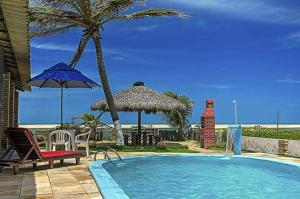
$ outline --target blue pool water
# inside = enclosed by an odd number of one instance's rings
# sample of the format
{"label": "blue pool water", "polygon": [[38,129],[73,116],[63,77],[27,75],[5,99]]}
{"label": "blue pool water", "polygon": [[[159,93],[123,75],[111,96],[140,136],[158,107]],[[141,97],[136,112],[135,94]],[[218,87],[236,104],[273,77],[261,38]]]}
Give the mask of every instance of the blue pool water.
{"label": "blue pool water", "polygon": [[280,199],[293,199],[300,198],[300,167],[296,165],[290,165],[266,160],[240,157],[226,158],[217,156],[179,155],[172,155],[168,156],[155,156],[130,158],[125,160],[127,166],[118,168],[100,161],[94,162],[89,168],[106,199],[128,198],[135,199],[220,199],[261,199],[265,198]]}

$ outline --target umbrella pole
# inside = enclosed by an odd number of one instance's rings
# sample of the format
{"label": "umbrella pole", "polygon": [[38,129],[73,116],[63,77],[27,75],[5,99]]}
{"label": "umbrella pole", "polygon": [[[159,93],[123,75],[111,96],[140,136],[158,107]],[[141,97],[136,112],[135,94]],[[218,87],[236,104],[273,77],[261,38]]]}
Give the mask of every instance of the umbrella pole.
{"label": "umbrella pole", "polygon": [[63,127],[63,86],[61,86],[61,117],[60,115],[61,121],[60,119],[61,130]]}
{"label": "umbrella pole", "polygon": [[[141,111],[138,111],[138,131],[139,139],[142,139],[141,138],[141,124],[142,120],[141,115]],[[138,143],[140,143],[140,140],[139,141]]]}

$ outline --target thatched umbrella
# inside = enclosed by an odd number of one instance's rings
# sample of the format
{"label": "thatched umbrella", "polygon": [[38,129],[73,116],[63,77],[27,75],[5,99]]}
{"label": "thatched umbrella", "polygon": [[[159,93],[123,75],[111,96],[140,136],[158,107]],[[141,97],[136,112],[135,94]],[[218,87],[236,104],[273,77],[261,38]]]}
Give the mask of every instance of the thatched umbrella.
{"label": "thatched umbrella", "polygon": [[[138,112],[138,133],[141,134],[141,112],[143,111],[147,113],[155,113],[164,111],[185,110],[186,108],[184,104],[179,101],[168,96],[164,94],[158,92],[152,89],[145,87],[143,82],[136,82],[133,86],[127,89],[123,90],[119,92],[113,96],[116,109],[119,111],[130,112]],[[91,110],[96,110],[109,111],[109,109],[106,100],[102,99],[91,106]]]}

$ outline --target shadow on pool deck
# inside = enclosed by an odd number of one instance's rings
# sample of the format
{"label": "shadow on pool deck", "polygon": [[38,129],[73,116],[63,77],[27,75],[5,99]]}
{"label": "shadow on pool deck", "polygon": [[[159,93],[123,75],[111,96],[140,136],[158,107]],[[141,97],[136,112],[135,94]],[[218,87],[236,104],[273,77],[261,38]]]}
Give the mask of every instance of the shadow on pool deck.
{"label": "shadow on pool deck", "polygon": [[90,158],[83,158],[81,165],[75,165],[74,161],[70,161],[66,160],[64,164],[60,166],[59,161],[54,165],[54,169],[47,169],[47,163],[40,163],[34,171],[29,164],[20,169],[21,173],[18,175],[13,175],[12,169],[4,169],[3,173],[0,173],[0,199],[7,199],[49,199],[53,198],[62,199],[72,198],[73,199],[81,198],[83,199],[98,198],[102,199],[98,189],[86,165],[90,162]]}

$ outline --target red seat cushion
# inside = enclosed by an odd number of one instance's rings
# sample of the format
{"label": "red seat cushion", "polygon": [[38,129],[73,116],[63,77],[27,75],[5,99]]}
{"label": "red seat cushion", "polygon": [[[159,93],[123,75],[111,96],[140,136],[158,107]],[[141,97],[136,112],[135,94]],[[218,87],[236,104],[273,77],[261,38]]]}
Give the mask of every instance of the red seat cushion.
{"label": "red seat cushion", "polygon": [[57,158],[67,156],[81,155],[81,153],[77,151],[67,151],[62,150],[58,151],[51,151],[41,152],[43,158]]}

